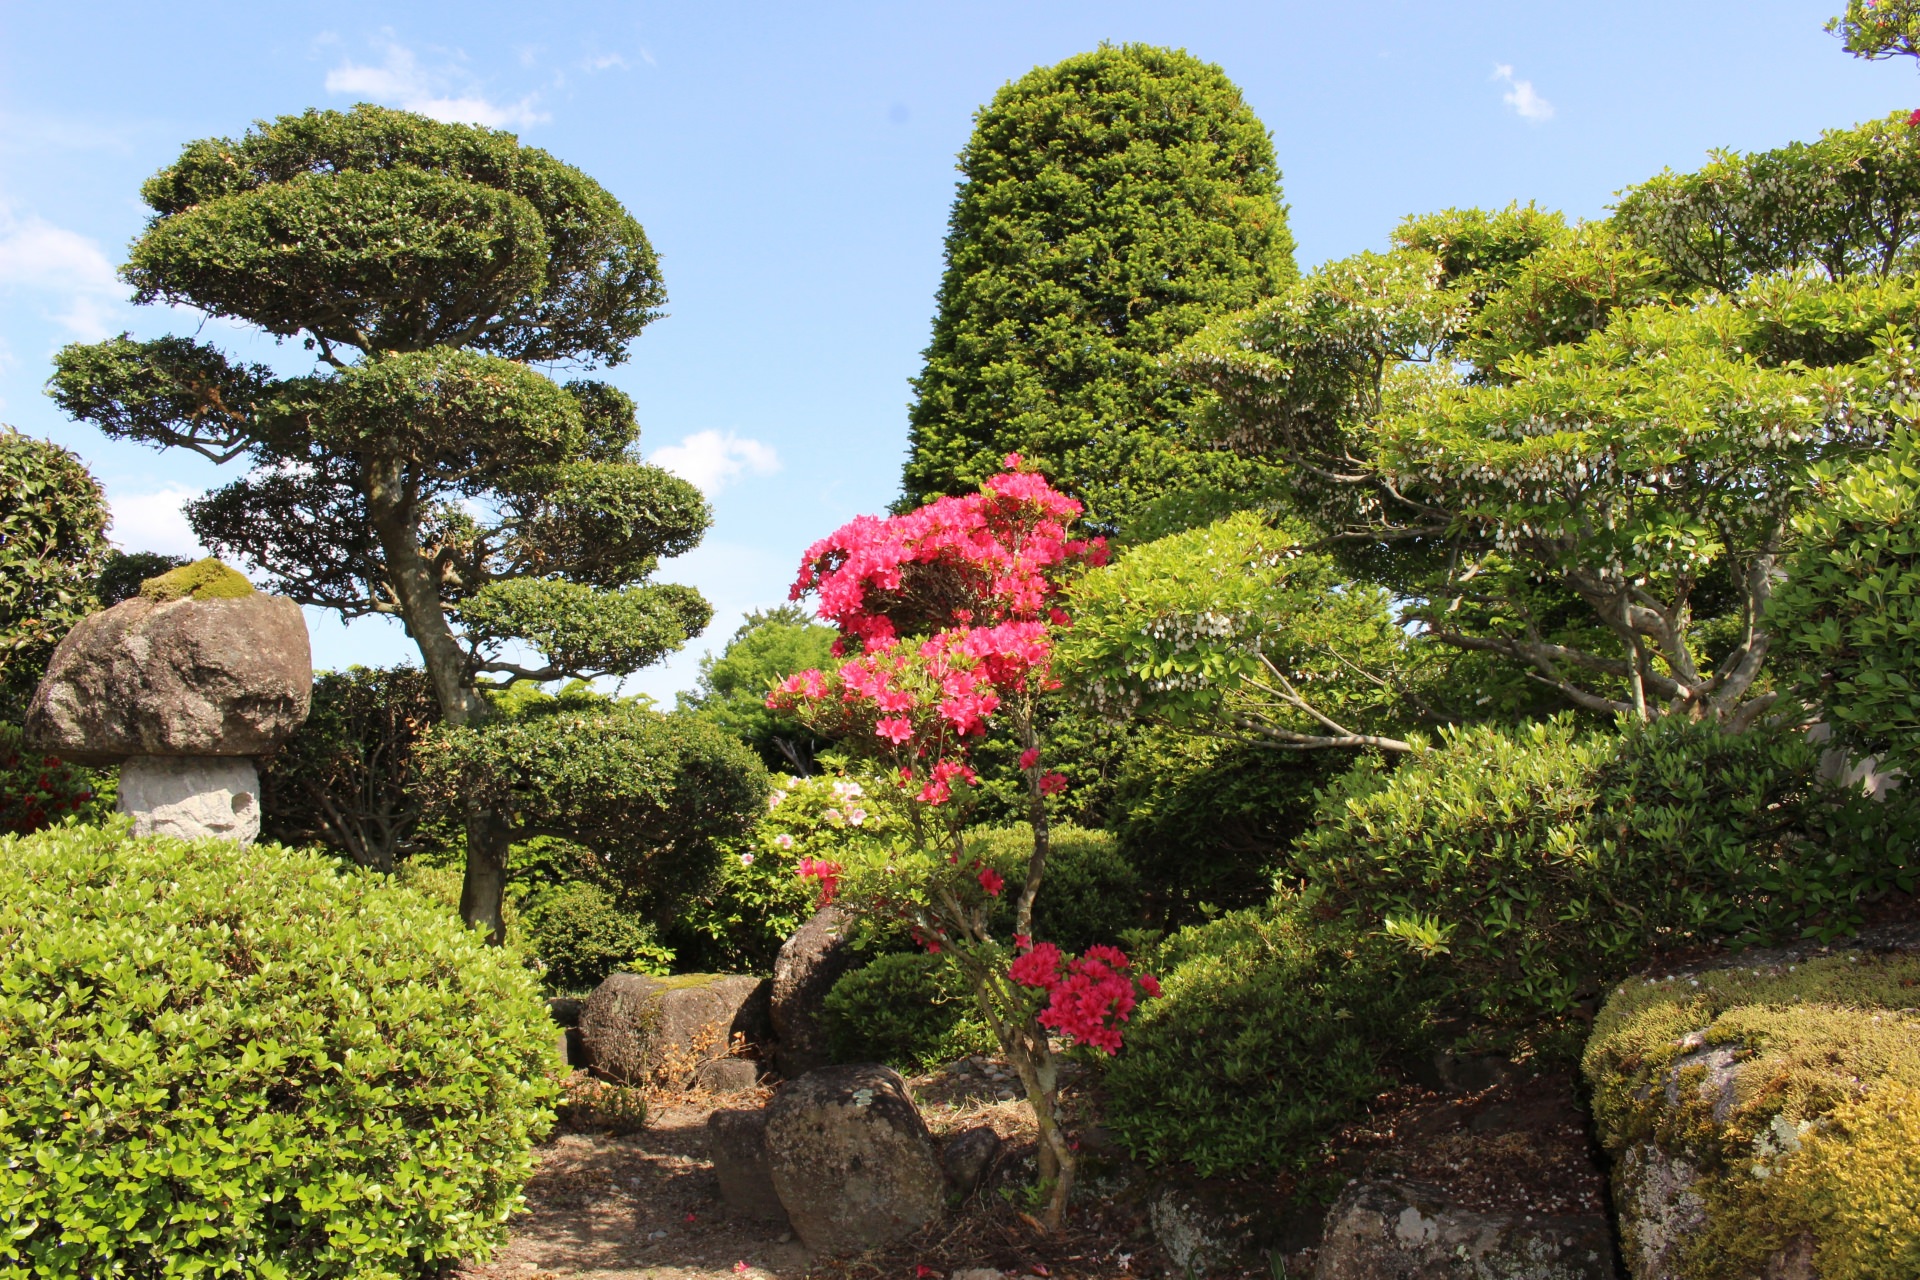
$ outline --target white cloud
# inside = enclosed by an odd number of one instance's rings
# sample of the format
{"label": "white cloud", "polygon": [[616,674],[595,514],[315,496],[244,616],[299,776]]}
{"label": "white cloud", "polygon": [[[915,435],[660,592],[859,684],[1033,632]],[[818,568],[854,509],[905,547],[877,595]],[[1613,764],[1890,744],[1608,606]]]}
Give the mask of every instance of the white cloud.
{"label": "white cloud", "polygon": [[656,450],[650,459],[653,463],[686,479],[710,496],[743,475],[770,475],[782,468],[775,448],[758,441],[739,437],[736,433],[707,430],[690,435],[678,443]]}
{"label": "white cloud", "polygon": [[1542,123],[1553,118],[1555,111],[1551,103],[1538,94],[1530,80],[1515,78],[1513,66],[1499,63],[1494,70],[1493,79],[1504,83],[1509,87],[1502,96],[1505,103],[1524,119],[1534,123]]}
{"label": "white cloud", "polygon": [[549,120],[551,116],[538,110],[539,94],[529,94],[512,103],[497,102],[485,96],[472,75],[453,65],[424,67],[409,48],[387,39],[384,44],[384,61],[379,65],[363,65],[346,60],[325,75],[325,88],[329,93],[355,96],[357,100],[382,102],[444,121],[473,123],[489,127],[526,127]]}
{"label": "white cloud", "polygon": [[47,314],[77,337],[94,342],[111,334],[112,311],[124,303],[125,293],[108,258],[93,240],[35,217],[16,218],[0,206],[0,290],[41,295],[52,308]]}
{"label": "white cloud", "polygon": [[123,550],[157,552],[198,558],[208,554],[190,530],[183,508],[186,502],[201,496],[201,491],[176,484],[168,484],[157,490],[130,492],[111,486],[107,493],[113,520],[109,532],[111,540]]}

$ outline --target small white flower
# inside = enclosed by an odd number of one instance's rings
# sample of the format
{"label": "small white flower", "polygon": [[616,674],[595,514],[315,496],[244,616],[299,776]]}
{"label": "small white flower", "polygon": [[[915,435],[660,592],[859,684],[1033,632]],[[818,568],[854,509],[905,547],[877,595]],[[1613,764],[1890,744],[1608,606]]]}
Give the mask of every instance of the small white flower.
{"label": "small white flower", "polygon": [[794,839],[791,834],[785,833],[780,833],[774,837],[773,843],[779,848],[783,850],[791,849],[794,844]]}
{"label": "small white flower", "polygon": [[823,812],[822,817],[824,821],[834,825],[840,825],[844,823],[845,819],[842,813],[837,809],[828,809]]}
{"label": "small white flower", "polygon": [[[750,867],[754,861],[754,855],[750,852],[739,854],[740,864],[744,867]],[[790,837],[781,837],[790,841]]]}
{"label": "small white flower", "polygon": [[856,807],[848,810],[846,814],[846,819],[849,824],[856,826],[862,825],[867,817],[867,813],[864,809]]}

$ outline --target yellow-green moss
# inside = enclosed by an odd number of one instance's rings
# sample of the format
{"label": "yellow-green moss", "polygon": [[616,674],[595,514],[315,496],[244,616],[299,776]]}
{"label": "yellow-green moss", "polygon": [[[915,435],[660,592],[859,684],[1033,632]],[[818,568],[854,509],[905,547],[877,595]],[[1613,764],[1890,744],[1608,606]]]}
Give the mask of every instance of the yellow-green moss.
{"label": "yellow-green moss", "polygon": [[[1616,992],[1596,1021],[1584,1062],[1602,1141],[1613,1153],[1649,1140],[1698,1167],[1709,1220],[1684,1257],[1684,1274],[1703,1280],[1726,1280],[1758,1274],[1769,1256],[1803,1238],[1813,1242],[1816,1271],[1825,1280],[1911,1280],[1920,1270],[1920,1081],[1920,956],[1879,957],[1850,953],[1788,965],[1720,970],[1694,976],[1632,983]],[[1734,1063],[1731,1102],[1716,1119],[1713,1099],[1698,1088],[1708,1072],[1703,1056],[1715,1049],[1730,1050]],[[1668,1101],[1668,1083],[1677,1069],[1677,1105]]]}
{"label": "yellow-green moss", "polygon": [[142,582],[139,595],[150,600],[169,602],[184,599],[202,600],[240,598],[254,594],[254,588],[244,576],[211,556],[174,569]]}

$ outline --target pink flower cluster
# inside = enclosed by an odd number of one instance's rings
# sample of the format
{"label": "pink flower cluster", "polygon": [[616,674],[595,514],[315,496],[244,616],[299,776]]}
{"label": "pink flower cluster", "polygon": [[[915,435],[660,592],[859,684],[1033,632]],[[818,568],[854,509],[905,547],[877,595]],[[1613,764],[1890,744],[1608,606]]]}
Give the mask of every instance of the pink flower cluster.
{"label": "pink flower cluster", "polygon": [[801,879],[813,879],[818,880],[820,895],[818,904],[821,908],[832,904],[837,892],[839,878],[845,867],[838,862],[802,857],[795,872]]}
{"label": "pink flower cluster", "polygon": [[1038,1023],[1112,1055],[1121,1047],[1120,1023],[1125,1023],[1140,999],[1159,996],[1161,987],[1152,974],[1131,975],[1129,958],[1116,947],[1101,945],[1089,947],[1083,955],[1068,960],[1053,943],[1041,943],[1014,959],[1008,976],[1019,985],[1047,991],[1048,1005],[1038,1016]]}
{"label": "pink flower cluster", "polygon": [[819,595],[819,616],[869,648],[904,634],[960,623],[991,627],[1010,620],[1037,620],[1047,615],[1055,589],[1050,573],[1073,562],[1100,564],[1108,557],[1104,541],[1068,539],[1066,528],[1082,511],[1081,503],[1054,490],[1042,475],[1021,469],[1020,455],[1008,455],[1006,471],[990,478],[976,494],[940,498],[908,514],[885,518],[860,516],[809,548],[790,596],[797,600],[811,591]]}

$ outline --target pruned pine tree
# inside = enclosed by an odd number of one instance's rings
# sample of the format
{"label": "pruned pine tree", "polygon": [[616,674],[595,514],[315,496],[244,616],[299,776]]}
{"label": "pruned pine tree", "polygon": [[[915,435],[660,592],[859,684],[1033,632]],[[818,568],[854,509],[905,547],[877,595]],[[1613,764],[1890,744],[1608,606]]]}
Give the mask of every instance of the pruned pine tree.
{"label": "pruned pine tree", "polygon": [[[51,389],[64,410],[116,437],[252,465],[250,474],[191,505],[188,518],[203,543],[260,569],[276,591],[347,616],[398,617],[416,644],[448,725],[477,727],[489,718],[488,684],[627,674],[668,654],[706,626],[711,609],[694,589],[650,582],[659,559],[691,549],[709,523],[708,507],[693,486],[639,460],[633,403],[597,381],[556,382],[534,365],[615,365],[665,300],[654,253],[639,223],[593,179],[507,133],[363,105],[349,112],[313,111],[258,125],[243,138],[196,141],[141,189],[153,215],[121,272],[142,303],[166,303],[249,324],[314,353],[312,372],[284,377],[190,338],[116,339],[62,350]],[[468,805],[463,918],[501,935],[500,910],[512,824],[479,798]]]}

